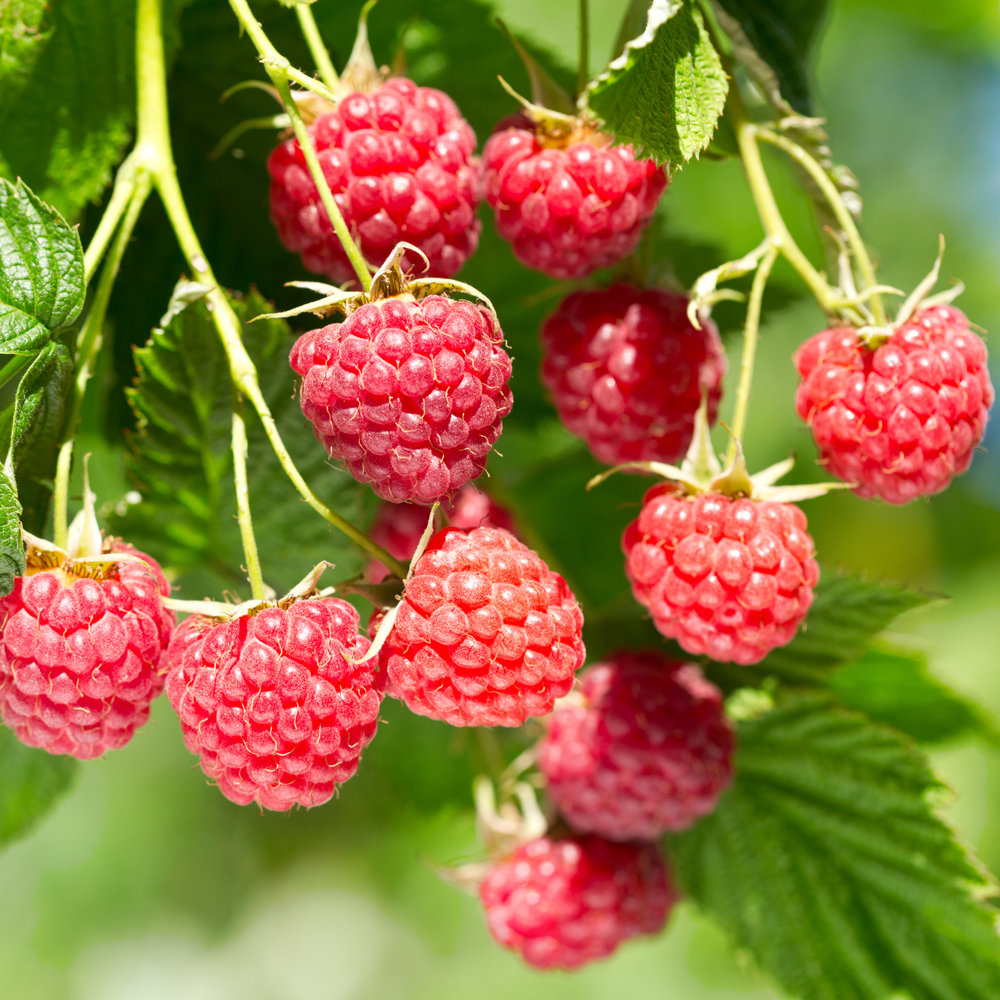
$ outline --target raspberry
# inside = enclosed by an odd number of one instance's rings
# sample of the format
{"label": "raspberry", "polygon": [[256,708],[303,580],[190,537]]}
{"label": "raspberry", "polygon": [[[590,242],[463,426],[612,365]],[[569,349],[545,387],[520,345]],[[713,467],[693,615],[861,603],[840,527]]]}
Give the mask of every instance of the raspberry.
{"label": "raspberry", "polygon": [[665,636],[676,640],[688,653],[741,664],[757,663],[772,649],[790,642],[807,612],[820,574],[805,516],[795,505],[708,494],[695,498],[678,495],[670,484],[659,484],[646,493],[639,518],[626,528],[621,543],[626,556],[626,571],[635,599],[649,610],[656,628]]}
{"label": "raspberry", "polygon": [[643,290],[627,284],[617,284],[603,291],[579,291],[569,295],[544,323],[541,335],[544,351],[541,379],[550,390],[561,420],[566,428],[586,441],[597,460],[610,464],[638,461],[672,462],[684,455],[690,443],[703,386],[708,391],[708,418],[714,423],[727,363],[716,328],[709,320],[703,320],[703,330],[697,330],[687,318],[687,296],[659,290]]}
{"label": "raspberry", "polygon": [[711,811],[730,781],[733,733],[724,716],[720,691],[704,678],[697,665],[675,662],[657,652],[616,652],[607,662],[589,668],[581,676],[585,706],[570,705],[556,710],[539,748],[539,767],[546,778],[549,795],[573,829],[615,840],[654,840],[667,831],[680,831]]}
{"label": "raspberry", "polygon": [[519,952],[524,960],[535,968],[572,970],[612,954],[622,942],[632,937],[659,933],[678,898],[658,849],[650,844],[613,843],[596,837],[570,837],[558,840],[543,837],[518,847],[510,856],[493,867],[479,888],[490,932],[503,947]]}
{"label": "raspberry", "polygon": [[583,618],[576,601],[562,577],[551,571],[539,557],[504,529],[481,527],[466,531],[450,528],[437,532],[413,569],[393,627],[380,654],[386,666],[391,689],[413,712],[460,726],[520,726],[528,717],[548,714],[556,699],[568,693],[585,654],[581,635]]}
{"label": "raspberry", "polygon": [[[334,108],[318,116],[309,129],[325,177],[344,218],[364,256],[379,265],[400,240],[414,244],[429,258],[431,276],[451,277],[477,248],[482,223],[474,215],[479,201],[480,165],[474,154],[476,136],[449,96],[437,90],[418,87],[408,79],[394,78],[369,94],[350,93]],[[274,149],[269,159],[271,213],[282,243],[291,251],[300,253],[304,267],[316,273],[325,273],[338,285],[355,277],[325,210],[297,140],[292,137]],[[410,258],[407,265],[423,267],[423,262]]]}
{"label": "raspberry", "polygon": [[362,305],[345,320],[300,336],[291,353],[291,366],[303,377],[300,405],[331,457],[342,460],[356,480],[369,483],[382,499],[428,504],[448,497],[484,471],[488,454],[502,431],[502,418],[510,412],[513,400],[507,386],[512,364],[502,345],[503,336],[492,313],[485,308],[435,295],[417,301],[394,297]]}
{"label": "raspberry", "polygon": [[610,138],[590,127],[579,128],[562,140],[549,135],[523,115],[514,127],[503,128],[490,137],[484,148],[484,196],[494,210],[498,233],[512,244],[515,256],[524,264],[557,279],[581,278],[598,268],[611,266],[633,251],[668,181],[663,170],[650,160],[636,160],[631,146],[610,146]]}
{"label": "raspberry", "polygon": [[0,709],[3,721],[24,744],[86,760],[126,745],[148,719],[150,702],[163,688],[165,668],[161,667],[161,654],[167,646],[175,620],[172,612],[164,608],[161,600],[171,589],[156,561],[125,543],[108,540],[105,551],[126,554],[130,557],[102,567],[68,560],[55,570],[31,571],[15,580],[12,592],[0,600]]}
{"label": "raspberry", "polygon": [[796,393],[798,415],[810,424],[823,462],[831,474],[846,482],[858,484],[853,492],[862,497],[879,497],[895,505],[945,490],[954,476],[968,469],[974,448],[981,442],[994,393],[988,372],[986,347],[981,338],[969,330],[967,318],[956,308],[942,305],[923,309],[874,351],[865,345],[854,330],[833,328],[815,335],[801,346],[794,361],[803,380]]}
{"label": "raspberry", "polygon": [[358,664],[371,645],[358,631],[359,614],[343,599],[300,599],[287,609],[272,607],[218,624],[197,615],[186,619],[177,629],[169,648],[168,698],[179,716],[186,747],[199,756],[202,769],[229,800],[243,805],[255,801],[266,809],[284,811],[296,804],[309,807],[329,801],[338,786],[356,773],[361,751],[374,738],[381,699],[375,659]]}
{"label": "raspberry", "polygon": [[[395,558],[405,563],[411,559],[427,526],[428,513],[426,508],[410,504],[395,504],[383,501],[369,534],[371,539],[384,548]],[[489,496],[470,483],[463,487],[454,500],[445,503],[442,508],[449,526],[462,529],[482,526],[503,528],[516,535],[512,517]],[[371,560],[365,570],[368,582],[381,583],[389,573],[379,561]]]}

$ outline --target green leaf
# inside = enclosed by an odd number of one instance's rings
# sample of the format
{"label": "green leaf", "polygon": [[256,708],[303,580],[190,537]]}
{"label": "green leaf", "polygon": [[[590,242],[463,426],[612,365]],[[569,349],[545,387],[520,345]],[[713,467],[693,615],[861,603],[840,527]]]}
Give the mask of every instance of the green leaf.
{"label": "green leaf", "polygon": [[[134,351],[139,376],[128,394],[138,422],[127,461],[128,470],[145,499],[109,519],[112,529],[180,573],[206,566],[227,585],[247,589],[232,481],[231,448],[232,401],[228,363],[204,301],[196,301],[173,317],[165,329],[156,329],[147,345]],[[304,504],[283,472],[250,405],[245,406],[250,452],[248,479],[255,531],[267,581],[279,591],[287,589],[323,558],[338,564],[338,575],[350,576],[364,565],[359,551]],[[269,309],[257,292],[232,301],[244,325],[244,342],[259,372],[261,387],[295,463],[316,492],[349,520],[364,524],[373,506],[371,491],[331,465],[301,413],[296,395],[296,377],[287,360],[294,337],[283,320],[247,321]]]}
{"label": "green leaf", "polygon": [[625,50],[588,89],[588,104],[619,143],[631,143],[639,154],[678,168],[708,146],[723,110],[728,89],[728,80],[705,26],[701,11],[689,0],[654,0],[650,7],[645,32],[627,44]]}
{"label": "green leaf", "polygon": [[862,711],[875,721],[886,723],[924,743],[938,743],[968,734],[980,735],[995,743],[1000,735],[997,723],[986,715],[983,709],[963,698],[929,673],[926,655],[920,651],[881,643],[870,646],[856,661],[832,670],[827,684],[844,706]]}
{"label": "green leaf", "polygon": [[43,816],[49,811],[68,789],[76,773],[78,763],[72,758],[51,755],[42,750],[28,747],[19,742],[13,732],[0,725],[0,848],[29,833]]}
{"label": "green leaf", "polygon": [[809,115],[812,110],[808,72],[809,51],[826,11],[826,0],[713,0],[721,27],[729,33],[734,45],[734,55],[747,66],[773,100],[780,95],[790,107],[801,114]]}
{"label": "green leaf", "polygon": [[15,2],[0,4],[0,108],[4,107],[26,80],[49,37],[44,21],[48,3],[44,0],[15,0]]}
{"label": "green leaf", "polygon": [[24,526],[32,534],[41,534],[45,529],[60,443],[74,382],[74,334],[70,330],[66,335],[45,345],[29,366],[17,388],[12,421],[11,454]]}
{"label": "green leaf", "polygon": [[34,354],[47,342],[52,333],[71,324],[82,310],[86,293],[82,247],[76,229],[68,225],[59,213],[40,199],[20,180],[14,185],[0,177],[0,354]]}
{"label": "green leaf", "polygon": [[15,485],[10,479],[6,469],[0,469],[0,596],[5,596],[13,590],[14,578],[23,574],[26,568],[24,547],[22,539],[20,518],[21,510]]}
{"label": "green leaf", "polygon": [[883,630],[899,615],[932,599],[930,595],[918,593],[896,584],[872,580],[855,574],[824,568],[816,592],[816,596],[805,623],[791,643],[773,651],[754,669],[793,683],[825,683],[829,668],[858,658],[866,648],[868,640]]}
{"label": "green leaf", "polygon": [[835,705],[827,696],[809,695],[790,699],[765,716],[740,724],[735,783],[712,814],[669,842],[677,876],[687,892],[789,995],[807,1000],[886,1000],[903,992],[915,1000],[993,1000],[1000,995],[1000,944],[995,927],[995,910],[980,899],[991,884],[932,808],[931,799],[944,791],[924,759],[903,736]]}

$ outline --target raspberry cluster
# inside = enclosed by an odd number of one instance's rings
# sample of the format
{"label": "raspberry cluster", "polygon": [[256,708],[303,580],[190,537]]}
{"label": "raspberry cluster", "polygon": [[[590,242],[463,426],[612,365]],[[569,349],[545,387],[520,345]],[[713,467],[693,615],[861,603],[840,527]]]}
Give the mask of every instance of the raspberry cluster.
{"label": "raspberry cluster", "polygon": [[460,726],[520,726],[528,717],[548,714],[557,698],[567,694],[583,661],[582,614],[565,581],[522,543],[502,529],[481,527],[466,531],[450,528],[437,532],[413,570],[392,629],[380,655],[387,668],[391,694],[402,699],[413,712]]}
{"label": "raspberry cluster", "polygon": [[371,484],[376,494],[386,500],[427,504],[446,499],[484,471],[488,454],[502,431],[502,418],[511,411],[512,397],[507,384],[511,374],[511,360],[502,346],[503,336],[492,313],[483,307],[437,295],[418,300],[390,298],[362,305],[345,320],[305,334],[295,343],[289,361],[302,378],[300,406],[332,458],[342,460],[355,479]]}
{"label": "raspberry cluster", "polygon": [[897,505],[944,490],[955,475],[966,471],[981,440],[995,393],[988,374],[986,345],[971,329],[962,311],[943,304],[921,310],[875,350],[868,348],[855,330],[834,328],[815,335],[801,346],[794,361],[803,380],[796,394],[797,413],[810,425],[824,464],[835,477],[856,485],[855,492],[861,497],[878,497]]}
{"label": "raspberry cluster", "polygon": [[202,769],[228,799],[241,805],[256,801],[261,807],[282,812],[297,804],[308,807],[322,804],[332,798],[337,785],[355,775],[362,749],[374,738],[382,695],[375,660],[359,663],[371,645],[359,632],[359,615],[349,603],[335,598],[297,600],[289,608],[271,607],[220,623],[196,615],[186,619],[176,631],[168,650],[167,696],[179,717],[186,747],[199,756]]}
{"label": "raspberry cluster", "polygon": [[521,115],[512,127],[502,128],[487,141],[483,153],[485,201],[495,210],[496,227],[502,237],[511,242],[515,256],[524,264],[557,279],[581,278],[598,268],[612,266],[633,251],[668,181],[663,170],[650,160],[636,160],[631,146],[611,146],[609,137],[591,128],[579,129],[561,142]]}
{"label": "raspberry cluster", "polygon": [[[351,233],[366,259],[379,266],[399,241],[415,244],[427,256],[432,276],[449,277],[457,272],[478,245],[481,224],[474,214],[480,198],[480,164],[474,154],[476,136],[449,96],[435,89],[418,87],[408,79],[393,78],[370,94],[352,93],[341,100],[336,107],[318,116],[309,128],[324,175]],[[274,149],[269,159],[271,215],[284,246],[300,254],[304,267],[339,284],[354,278],[354,272],[331,225],[296,138],[289,139]],[[405,268],[424,267],[420,259],[407,259]]]}
{"label": "raspberry cluster", "polygon": [[589,668],[580,676],[584,705],[566,705],[552,715],[547,733],[540,744],[538,762],[547,783],[547,791],[565,819],[578,831],[616,840],[654,840],[667,831],[681,831],[712,810],[731,779],[734,736],[724,715],[721,691],[705,679],[696,665],[674,662],[657,652],[617,652],[604,663]]}
{"label": "raspberry cluster", "polygon": [[15,580],[12,592],[0,600],[0,711],[4,724],[14,731],[21,743],[87,760],[126,745],[148,718],[150,701],[163,689],[165,668],[160,662],[174,626],[174,614],[163,607],[162,599],[171,590],[156,560],[118,541],[107,547],[125,558],[102,567],[68,560],[58,569],[30,572]]}
{"label": "raspberry cluster", "polygon": [[502,946],[519,952],[527,963],[537,968],[572,970],[612,954],[628,938],[660,932],[678,897],[657,849],[653,845],[613,843],[599,838],[574,836],[556,840],[545,836],[518,847],[510,856],[493,867],[479,888],[490,932]]}
{"label": "raspberry cluster", "polygon": [[707,318],[699,331],[688,321],[686,295],[618,283],[602,290],[575,292],[566,297],[542,327],[543,360],[540,378],[550,390],[561,421],[568,430],[586,441],[597,460],[610,464],[638,461],[674,462],[685,453],[690,443],[703,390],[707,392],[709,421],[714,424],[727,362],[715,325]]}
{"label": "raspberry cluster", "polygon": [[805,516],[796,505],[729,498],[715,493],[691,498],[679,495],[672,486],[663,483],[647,491],[639,517],[626,528],[622,541],[627,573],[636,600],[650,611],[654,624],[663,635],[676,640],[688,653],[744,664],[757,663],[773,648],[789,643],[807,613],[820,574]]}

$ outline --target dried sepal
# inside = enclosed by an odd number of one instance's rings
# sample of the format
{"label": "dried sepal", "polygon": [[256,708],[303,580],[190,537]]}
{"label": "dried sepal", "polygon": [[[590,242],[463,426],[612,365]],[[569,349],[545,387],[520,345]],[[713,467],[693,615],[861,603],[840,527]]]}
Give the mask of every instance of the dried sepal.
{"label": "dried sepal", "polygon": [[719,290],[717,287],[720,282],[745,275],[754,271],[771,248],[772,242],[769,236],[755,249],[740,259],[727,262],[706,272],[697,278],[690,291],[687,311],[688,319],[696,329],[701,329],[700,316],[710,316],[712,306],[718,301],[727,300],[741,301],[745,298],[742,294],[731,290]]}

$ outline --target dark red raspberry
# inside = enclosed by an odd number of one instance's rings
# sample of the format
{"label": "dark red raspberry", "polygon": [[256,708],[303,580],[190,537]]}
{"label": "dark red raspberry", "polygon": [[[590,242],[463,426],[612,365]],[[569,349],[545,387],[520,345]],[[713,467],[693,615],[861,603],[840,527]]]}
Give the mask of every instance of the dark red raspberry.
{"label": "dark red raspberry", "polygon": [[122,542],[111,542],[105,551],[125,553],[130,557],[104,567],[68,560],[58,569],[35,571],[15,580],[13,592],[0,600],[0,711],[4,722],[24,744],[88,760],[125,745],[148,719],[150,702],[163,688],[166,663],[160,657],[167,646],[175,620],[173,613],[164,608],[161,600],[171,589],[156,561]]}
{"label": "dark red raspberry", "polygon": [[502,431],[502,420],[510,411],[513,399],[507,386],[512,362],[503,347],[503,335],[492,313],[483,307],[437,295],[422,299],[390,298],[363,305],[343,321],[300,336],[291,353],[291,365],[302,377],[301,408],[332,458],[341,459],[355,479],[369,483],[382,499],[427,504],[446,499],[484,471],[488,454]]}
{"label": "dark red raspberry", "polygon": [[794,361],[803,380],[795,396],[798,413],[811,427],[823,462],[831,474],[846,482],[858,484],[853,492],[862,497],[878,497],[897,505],[944,490],[955,475],[965,472],[982,437],[994,394],[988,371],[986,345],[969,327],[967,318],[955,307],[940,305],[921,310],[873,352],[852,329],[827,329],[802,344]]}
{"label": "dark red raspberry", "polygon": [[727,362],[715,325],[706,319],[699,331],[687,320],[687,296],[660,290],[643,290],[627,284],[616,284],[605,290],[572,292],[543,324],[541,336],[544,350],[541,379],[551,392],[563,426],[586,441],[597,460],[610,464],[638,461],[673,462],[685,454],[690,443],[703,388],[708,392],[708,421],[714,424]]}
{"label": "dark red raspberry", "polygon": [[504,947],[518,952],[528,964],[541,969],[574,969],[611,955],[623,941],[638,936],[659,933],[678,898],[659,850],[652,844],[613,843],[596,837],[574,837],[557,840],[543,837],[518,847],[509,857],[494,866],[479,887],[490,933]]}
{"label": "dark red raspberry", "polygon": [[296,804],[308,807],[322,804],[332,798],[337,785],[355,775],[362,749],[374,738],[381,697],[376,659],[357,664],[371,646],[359,632],[359,616],[352,606],[338,598],[298,600],[287,609],[271,607],[221,623],[193,615],[179,626],[170,645],[166,692],[180,719],[186,747],[199,756],[202,769],[231,801],[282,811]]}
{"label": "dark red raspberry", "polygon": [[[478,245],[481,224],[474,214],[480,198],[480,164],[473,154],[477,138],[449,96],[437,90],[418,87],[410,79],[393,78],[370,94],[351,93],[334,108],[318,116],[309,129],[323,172],[341,212],[365,258],[379,266],[400,240],[417,245],[430,261],[430,276],[449,277],[457,272]],[[320,200],[297,140],[293,137],[275,148],[269,159],[271,213],[282,242],[289,250],[300,253],[304,267],[339,284],[355,276]],[[423,270],[423,260],[409,259],[406,266]]]}
{"label": "dark red raspberry", "polygon": [[[390,555],[404,563],[409,563],[428,524],[428,508],[410,504],[395,504],[385,500],[380,506],[376,519],[369,533],[371,539],[388,551]],[[482,492],[470,483],[463,487],[454,500],[445,502],[442,507],[449,527],[468,529],[481,526],[502,528],[516,535],[513,518],[487,494]],[[365,570],[368,582],[377,583],[383,582],[389,571],[379,562],[371,560]]]}
{"label": "dark red raspberry", "polygon": [[681,831],[712,810],[731,779],[734,736],[724,714],[721,692],[703,676],[696,664],[674,662],[656,651],[615,653],[604,663],[588,668],[581,676],[584,704],[561,707],[552,716],[547,734],[540,743],[538,764],[547,781],[548,793],[569,824],[580,833],[593,833],[612,840],[655,840],[668,831]]}
{"label": "dark red raspberry", "polygon": [[511,242],[515,255],[524,264],[557,279],[581,278],[598,268],[612,266],[633,251],[667,183],[665,172],[650,160],[635,160],[631,146],[610,146],[610,137],[585,126],[559,141],[523,116],[519,127],[509,127],[495,133],[484,146],[484,193],[487,203],[495,209],[496,228],[502,237]]}
{"label": "dark red raspberry", "polygon": [[466,531],[449,527],[437,533],[413,569],[393,627],[380,654],[393,691],[413,712],[460,726],[520,726],[528,717],[548,714],[556,699],[568,693],[585,654],[581,637],[583,616],[563,578],[550,570],[540,558],[506,530],[482,527]]}
{"label": "dark red raspberry", "polygon": [[695,498],[683,496],[667,483],[647,491],[639,518],[628,526],[622,538],[627,573],[635,599],[649,610],[656,628],[692,654],[704,654],[715,660],[751,664],[761,660],[770,650],[790,642],[808,611],[820,573],[804,513],[795,505],[730,498],[714,493]]}

